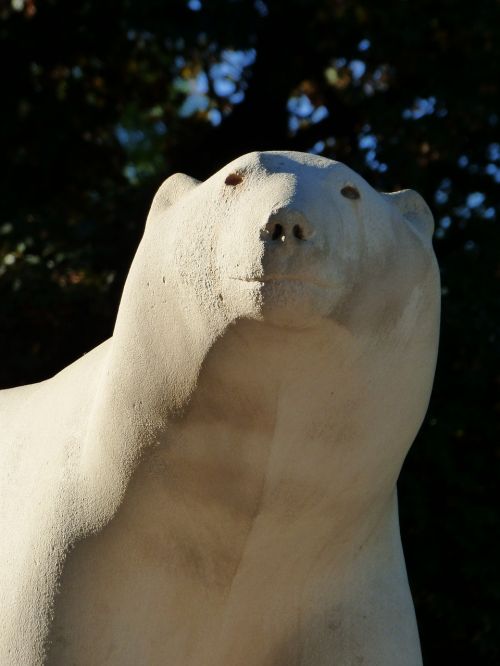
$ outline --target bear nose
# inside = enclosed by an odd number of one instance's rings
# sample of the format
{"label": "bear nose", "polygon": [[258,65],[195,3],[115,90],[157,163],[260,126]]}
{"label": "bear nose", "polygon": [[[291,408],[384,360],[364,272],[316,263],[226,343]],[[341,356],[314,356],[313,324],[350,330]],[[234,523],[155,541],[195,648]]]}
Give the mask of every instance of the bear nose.
{"label": "bear nose", "polygon": [[266,241],[285,242],[294,239],[301,241],[308,241],[314,234],[314,230],[308,219],[300,210],[281,209],[275,212],[270,215],[266,224],[261,234],[261,238]]}

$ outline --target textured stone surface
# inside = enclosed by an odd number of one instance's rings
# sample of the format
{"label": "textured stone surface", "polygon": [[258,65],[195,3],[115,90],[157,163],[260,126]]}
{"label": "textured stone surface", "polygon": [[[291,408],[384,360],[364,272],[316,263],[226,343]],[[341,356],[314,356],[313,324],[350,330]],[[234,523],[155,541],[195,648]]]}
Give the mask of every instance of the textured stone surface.
{"label": "textured stone surface", "polygon": [[51,379],[41,383],[0,392],[0,664],[7,666],[23,664],[226,666],[352,665],[416,666],[422,662],[399,534],[395,480],[425,413],[435,368],[439,323],[439,275],[431,244],[432,215],[419,195],[408,190],[390,195],[377,193],[361,177],[342,164],[307,154],[270,152],[244,155],[203,183],[178,174],[168,179],[155,197],[142,240],[127,279],[112,338]]}

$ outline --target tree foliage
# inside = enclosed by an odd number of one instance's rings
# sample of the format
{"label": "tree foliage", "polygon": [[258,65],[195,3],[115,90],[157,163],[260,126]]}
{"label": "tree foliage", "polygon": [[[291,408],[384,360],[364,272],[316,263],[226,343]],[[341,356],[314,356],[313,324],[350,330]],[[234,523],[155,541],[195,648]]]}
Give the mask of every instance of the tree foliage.
{"label": "tree foliage", "polygon": [[433,207],[437,224],[435,243],[443,279],[443,326],[436,385],[426,422],[404,468],[400,489],[403,533],[426,663],[498,663],[499,650],[493,624],[498,620],[499,578],[494,546],[500,403],[499,325],[500,235],[497,194],[500,181],[499,39],[500,5],[496,0],[432,0],[370,3],[366,0],[140,0],[110,0],[105,3],[88,0],[13,0],[0,3],[0,63],[4,94],[0,109],[4,172],[1,182],[0,255],[0,385],[8,386],[45,379],[111,334],[120,293],[155,189],[166,176],[178,170],[203,179],[236,156],[255,149],[290,149],[316,152],[347,163],[380,190],[416,188]]}

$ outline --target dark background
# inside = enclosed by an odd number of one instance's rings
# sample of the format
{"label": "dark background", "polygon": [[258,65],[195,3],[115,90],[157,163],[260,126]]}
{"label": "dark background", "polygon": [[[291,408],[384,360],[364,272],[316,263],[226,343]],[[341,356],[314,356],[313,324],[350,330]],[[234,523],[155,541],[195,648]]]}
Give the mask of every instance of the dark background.
{"label": "dark background", "polygon": [[16,0],[0,2],[1,138],[0,227],[0,387],[38,381],[53,374],[111,334],[123,283],[143,228],[149,203],[160,182],[175,170],[203,179],[237,156],[254,149],[290,149],[316,152],[347,163],[384,192],[411,186],[420,192],[434,209],[436,223],[435,247],[442,271],[443,317],[440,356],[433,396],[426,421],[404,467],[399,487],[402,530],[426,664],[499,664],[499,556],[494,544],[499,444],[500,385],[499,347],[500,225],[497,193],[500,180],[500,3],[494,0],[348,1],[340,0],[163,0],[109,1]]}

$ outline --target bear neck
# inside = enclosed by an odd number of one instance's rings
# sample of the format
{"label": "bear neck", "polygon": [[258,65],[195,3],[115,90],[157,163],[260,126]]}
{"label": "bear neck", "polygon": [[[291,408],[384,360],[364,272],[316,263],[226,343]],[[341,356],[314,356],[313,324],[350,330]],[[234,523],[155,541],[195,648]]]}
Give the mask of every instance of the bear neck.
{"label": "bear neck", "polygon": [[[233,506],[240,507],[244,520],[252,520],[264,505],[278,521],[311,514],[349,529],[376,513],[392,499],[400,466],[408,445],[404,436],[390,432],[390,423],[383,433],[374,432],[377,391],[366,391],[366,384],[371,385],[378,367],[373,364],[374,349],[368,362],[365,356],[366,341],[355,337],[346,329],[328,319],[315,328],[297,330],[275,327],[257,321],[241,320],[230,325],[207,352],[198,375],[196,386],[184,408],[171,418],[159,439],[159,454],[167,468],[175,469],[179,479],[187,463],[187,477],[180,486],[187,502],[191,487],[202,505],[212,503],[221,484],[228,483],[229,493],[223,493],[222,515]],[[396,440],[391,447],[392,456],[382,457],[372,451],[379,438],[389,434]],[[192,469],[197,469],[195,488],[189,483]]]}

